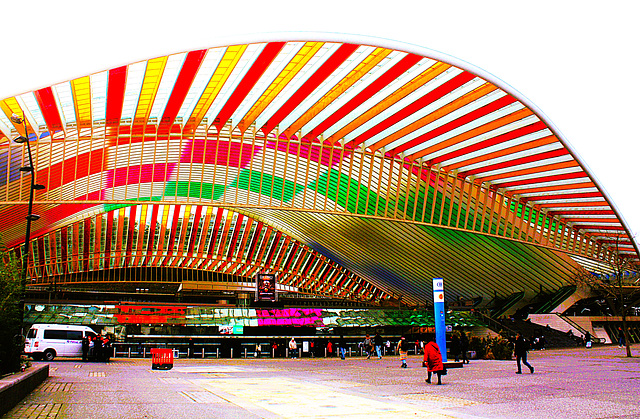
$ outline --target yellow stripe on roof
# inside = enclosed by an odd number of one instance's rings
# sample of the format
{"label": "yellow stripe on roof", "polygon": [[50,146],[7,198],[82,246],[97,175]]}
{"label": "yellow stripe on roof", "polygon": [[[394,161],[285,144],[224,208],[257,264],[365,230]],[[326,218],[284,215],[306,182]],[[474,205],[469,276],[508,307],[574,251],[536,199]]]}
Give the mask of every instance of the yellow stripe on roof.
{"label": "yellow stripe on roof", "polygon": [[288,136],[292,135],[310,121],[342,94],[371,70],[393,51],[385,48],[376,48],[359,64],[345,77],[337,84],[322,98],[296,121],[284,132]]}
{"label": "yellow stripe on roof", "polygon": [[217,68],[211,78],[207,86],[203,92],[190,117],[187,126],[191,129],[199,125],[222,88],[234,69],[247,47],[247,45],[237,45],[228,47]]}
{"label": "yellow stripe on roof", "polygon": [[90,77],[88,76],[77,79],[71,81],[71,86],[74,100],[76,116],[77,128],[87,128],[92,126],[91,98]]}
{"label": "yellow stripe on roof", "polygon": [[[18,103],[15,97],[11,97],[4,100],[0,101],[0,108],[4,113],[9,120],[14,112],[19,117],[26,119],[26,118],[22,109]],[[20,135],[25,136],[24,128],[24,124],[16,124],[11,121],[13,125]],[[27,129],[31,132],[36,133],[37,131],[35,130],[27,119]]]}
{"label": "yellow stripe on roof", "polygon": [[322,42],[307,42],[293,58],[276,78],[254,105],[244,118],[238,125],[243,132],[246,127],[252,124],[255,120],[273,100],[299,72],[320,49],[325,44]]}
{"label": "yellow stripe on roof", "polygon": [[436,120],[477,100],[496,90],[497,87],[489,83],[485,83],[468,93],[450,103],[439,108],[435,111],[397,131],[385,138],[370,146],[373,152],[435,121]]}
{"label": "yellow stripe on roof", "polygon": [[375,106],[365,112],[330,137],[329,140],[334,142],[342,138],[347,134],[376,116],[394,104],[398,102],[439,75],[443,73],[452,66],[442,62],[437,62],[417,76],[408,83],[395,91],[395,92]]}
{"label": "yellow stripe on roof", "polygon": [[164,55],[164,57],[155,58],[148,61],[143,82],[133,123],[136,125],[146,123],[153,105],[162,77],[168,57]]}

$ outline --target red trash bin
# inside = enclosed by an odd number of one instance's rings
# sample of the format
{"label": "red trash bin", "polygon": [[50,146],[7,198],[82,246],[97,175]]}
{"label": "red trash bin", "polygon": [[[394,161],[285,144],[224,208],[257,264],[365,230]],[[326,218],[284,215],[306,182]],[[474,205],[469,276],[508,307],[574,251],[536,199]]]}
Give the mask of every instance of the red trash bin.
{"label": "red trash bin", "polygon": [[152,360],[152,369],[160,369],[167,370],[172,369],[173,365],[173,353],[172,349],[160,348],[151,348]]}

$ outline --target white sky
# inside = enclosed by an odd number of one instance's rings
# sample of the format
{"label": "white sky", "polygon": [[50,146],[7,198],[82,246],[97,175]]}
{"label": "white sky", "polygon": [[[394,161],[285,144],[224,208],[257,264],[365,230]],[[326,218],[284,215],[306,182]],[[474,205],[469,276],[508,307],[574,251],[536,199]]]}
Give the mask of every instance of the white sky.
{"label": "white sky", "polygon": [[572,145],[613,200],[640,243],[640,191],[639,180],[640,134],[637,126],[640,119],[640,22],[640,2],[635,0],[605,2],[564,0],[508,1],[489,0],[461,1],[347,0],[295,1],[273,0],[251,1],[232,0],[199,2],[186,0],[162,1],[37,1],[3,4],[0,25],[5,43],[0,61],[0,99],[103,70],[162,55],[225,44],[241,36],[243,41],[251,34],[310,31],[372,36],[413,44],[439,51],[468,62],[498,77],[522,93],[541,109]]}

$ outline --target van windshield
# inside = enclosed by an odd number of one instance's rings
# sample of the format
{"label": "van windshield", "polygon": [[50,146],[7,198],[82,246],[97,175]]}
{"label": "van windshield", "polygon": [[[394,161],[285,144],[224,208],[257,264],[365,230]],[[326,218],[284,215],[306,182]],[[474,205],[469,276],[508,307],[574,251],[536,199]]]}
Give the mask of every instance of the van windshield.
{"label": "van windshield", "polygon": [[37,330],[32,328],[28,331],[27,338],[28,338],[32,339],[36,337]]}

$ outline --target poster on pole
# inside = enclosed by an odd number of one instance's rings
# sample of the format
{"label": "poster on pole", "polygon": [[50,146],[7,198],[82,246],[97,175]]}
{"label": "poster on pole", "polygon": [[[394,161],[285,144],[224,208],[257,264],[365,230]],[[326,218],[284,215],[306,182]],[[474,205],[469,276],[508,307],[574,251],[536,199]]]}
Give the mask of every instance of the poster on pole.
{"label": "poster on pole", "polygon": [[255,301],[269,301],[273,302],[277,301],[276,282],[276,275],[274,274],[260,273],[256,275],[256,288]]}

